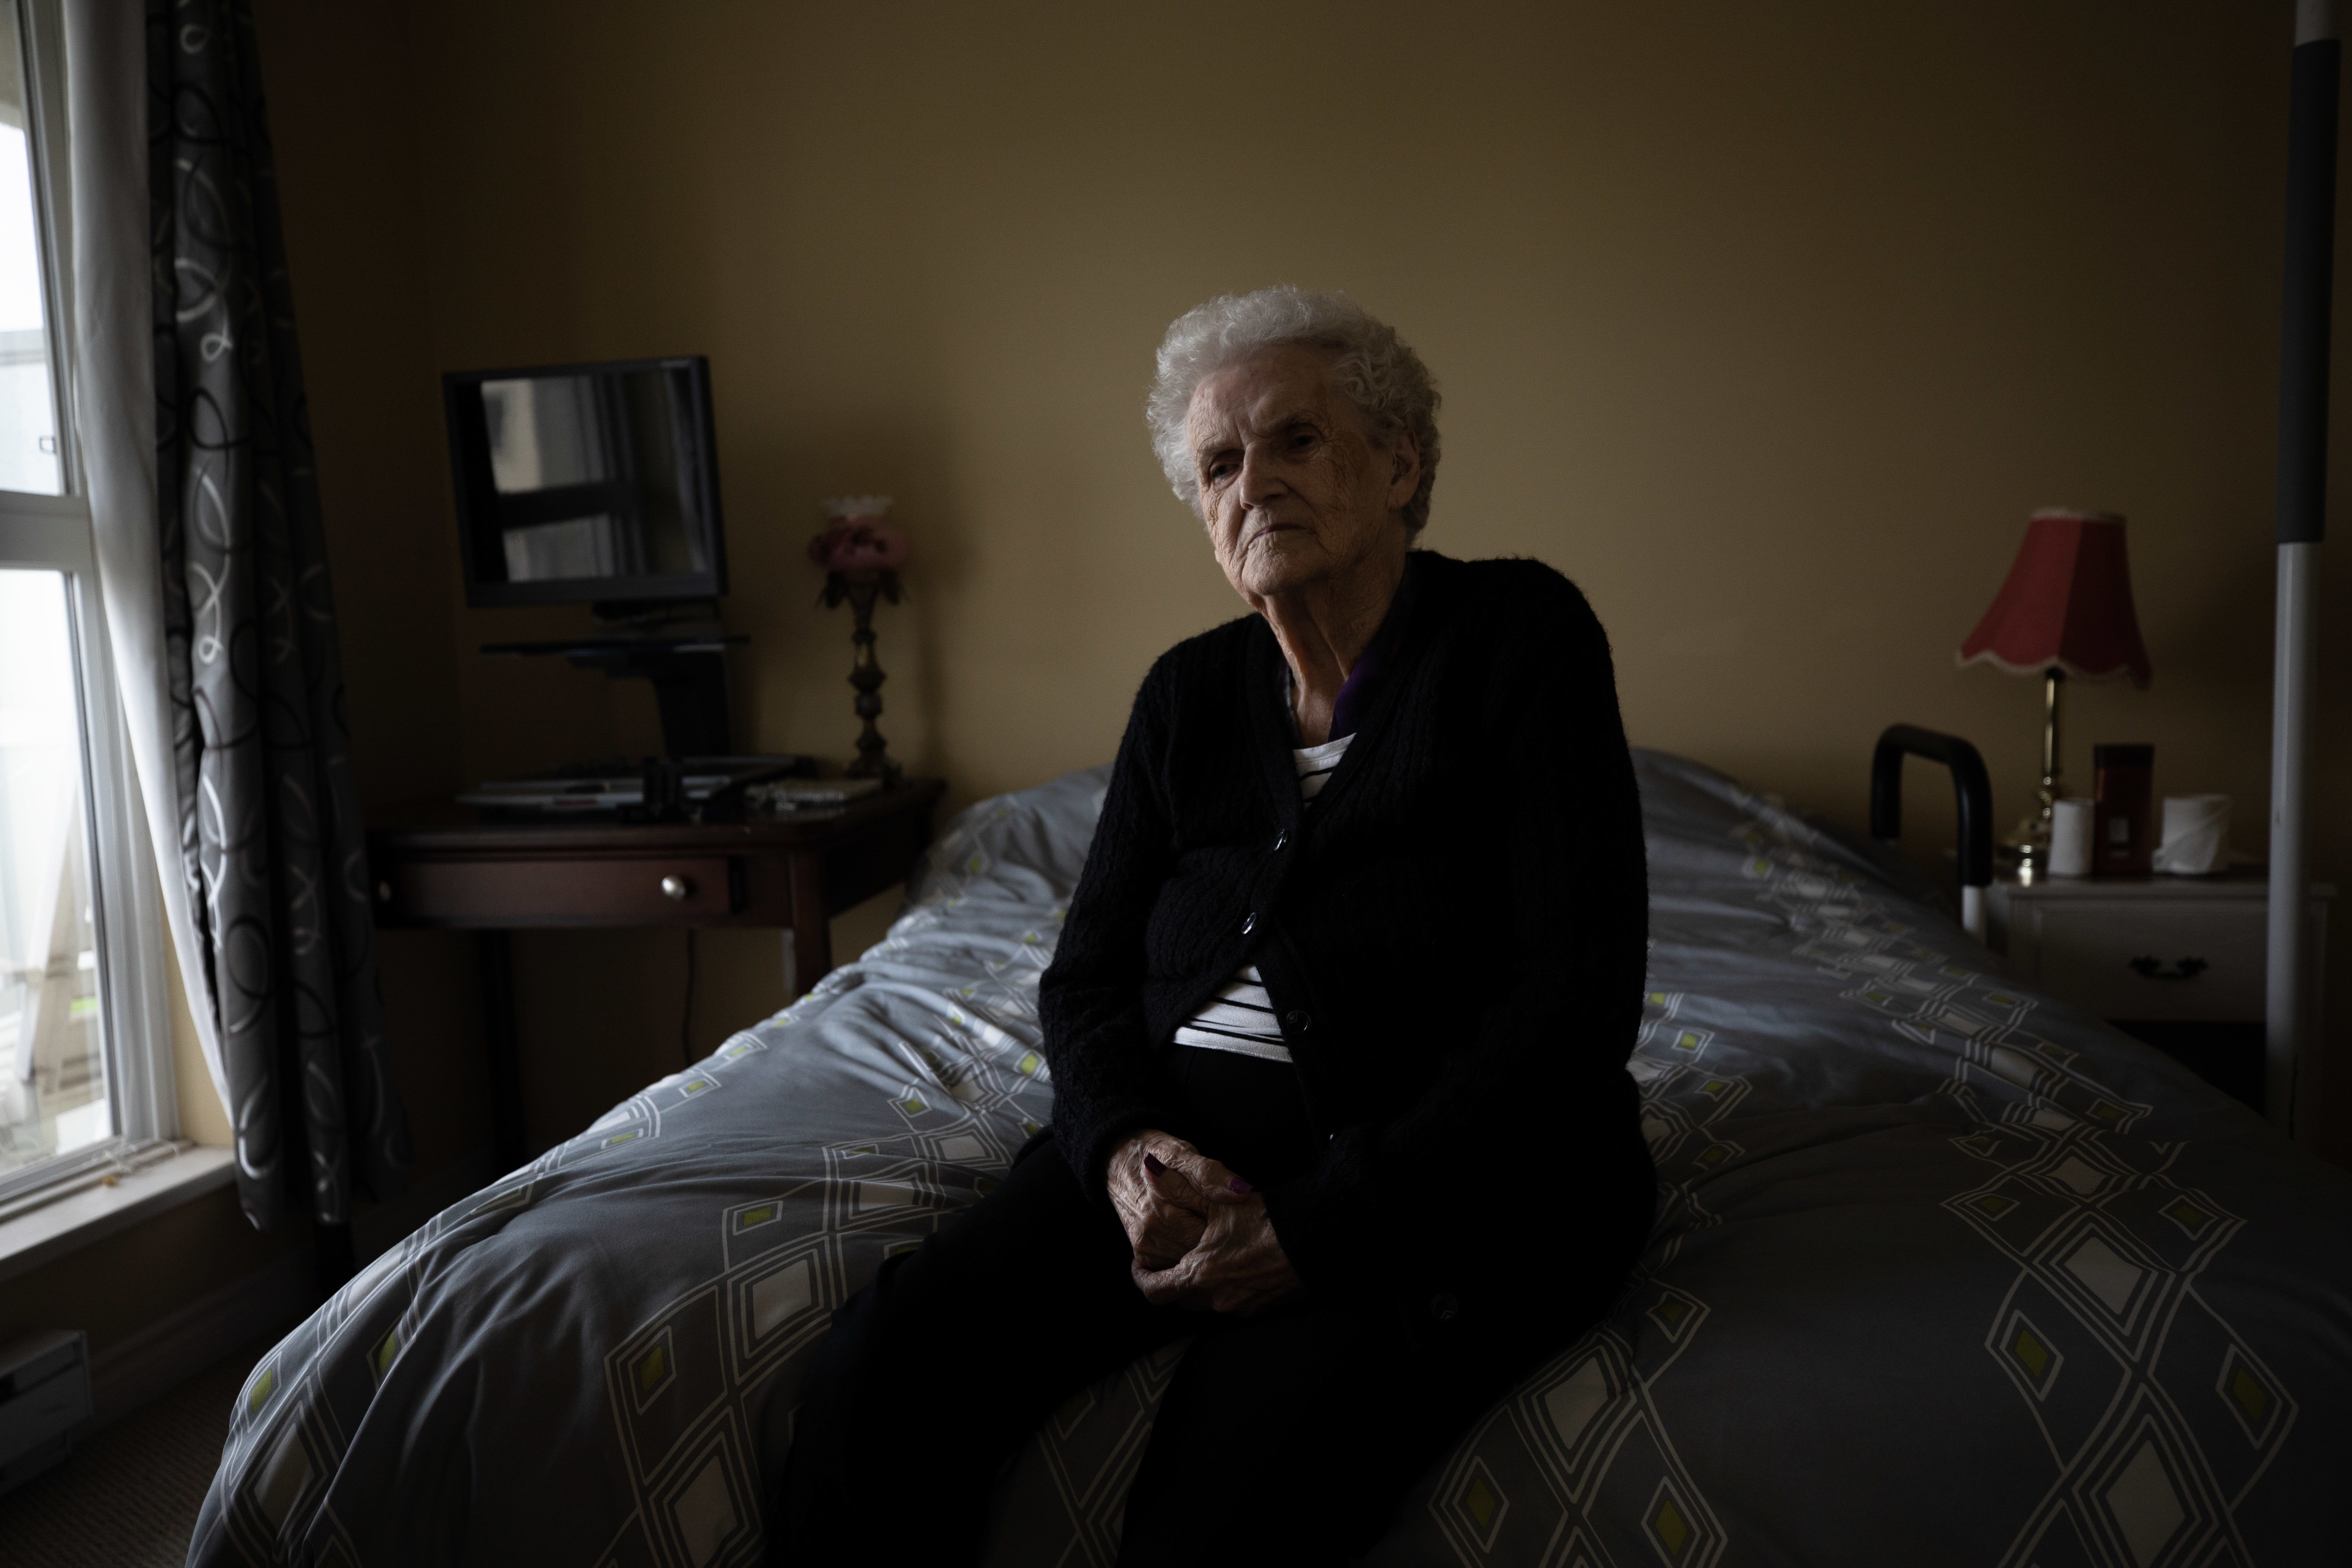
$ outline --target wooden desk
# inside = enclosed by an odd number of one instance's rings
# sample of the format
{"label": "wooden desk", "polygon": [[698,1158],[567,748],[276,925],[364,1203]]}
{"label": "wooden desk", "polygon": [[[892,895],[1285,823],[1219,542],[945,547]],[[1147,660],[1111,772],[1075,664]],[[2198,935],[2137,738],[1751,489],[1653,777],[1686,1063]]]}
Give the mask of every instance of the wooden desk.
{"label": "wooden desk", "polygon": [[457,929],[481,931],[493,1121],[499,1159],[509,1168],[528,1158],[508,931],[518,929],[752,927],[790,930],[795,995],[832,969],[829,918],[906,880],[930,838],[930,810],[945,787],[940,780],[908,781],[831,812],[806,812],[734,825],[629,825],[601,818],[484,822],[466,808],[446,804],[385,816],[368,834],[376,918],[383,929]]}

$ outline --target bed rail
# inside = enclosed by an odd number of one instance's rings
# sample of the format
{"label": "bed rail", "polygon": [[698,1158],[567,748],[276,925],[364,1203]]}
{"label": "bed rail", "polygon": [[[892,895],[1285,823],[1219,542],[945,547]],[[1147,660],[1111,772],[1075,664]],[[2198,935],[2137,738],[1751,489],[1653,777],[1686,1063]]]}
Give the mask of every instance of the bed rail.
{"label": "bed rail", "polygon": [[1891,845],[1900,839],[1903,759],[1912,754],[1944,764],[1952,775],[1958,807],[1958,849],[1963,927],[1980,942],[1986,935],[1986,890],[1991,883],[1991,801],[1989,776],[1978,749],[1962,738],[1906,724],[1895,724],[1884,731],[1875,745],[1871,768],[1869,832],[1874,838]]}

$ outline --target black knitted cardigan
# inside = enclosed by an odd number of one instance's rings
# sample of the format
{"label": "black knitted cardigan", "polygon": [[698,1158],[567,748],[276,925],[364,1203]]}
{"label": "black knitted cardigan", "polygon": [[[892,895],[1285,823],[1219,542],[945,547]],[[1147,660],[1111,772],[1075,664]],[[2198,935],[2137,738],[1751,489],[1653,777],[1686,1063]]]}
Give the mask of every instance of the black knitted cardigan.
{"label": "black knitted cardigan", "polygon": [[1626,1065],[1640,1021],[1646,945],[1645,868],[1639,803],[1603,629],[1573,584],[1536,561],[1460,562],[1416,551],[1381,639],[1383,674],[1349,749],[1309,811],[1299,801],[1278,644],[1262,618],[1248,616],[1181,644],[1156,661],[1138,695],[1055,958],[1040,984],[1040,1016],[1055,1091],[1054,1134],[1080,1180],[1099,1195],[1108,1152],[1137,1128],[1187,1131],[1165,1060],[1174,1034],[1246,962],[1259,965],[1327,1152],[1316,1169],[1265,1193],[1276,1236],[1309,1289],[1386,1303],[1421,1321],[1490,1322],[1615,1286],[1649,1228],[1654,1182]]}

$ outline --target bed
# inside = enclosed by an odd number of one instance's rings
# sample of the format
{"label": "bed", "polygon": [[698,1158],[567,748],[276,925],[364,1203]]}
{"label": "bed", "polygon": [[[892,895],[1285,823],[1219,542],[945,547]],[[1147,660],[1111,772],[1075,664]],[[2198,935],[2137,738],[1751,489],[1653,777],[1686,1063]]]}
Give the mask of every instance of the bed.
{"label": "bed", "polygon": [[[1528,1376],[1412,1490],[1370,1563],[1386,1568],[1929,1563],[1999,1565],[2305,1563],[2352,1552],[2352,1178],[2294,1152],[2257,1117],[2162,1057],[2016,983],[1888,853],[1686,760],[1640,752],[1654,910],[1645,1022],[1632,1058],[1661,1183],[1654,1240],[1610,1317]],[[191,1551],[191,1563],[715,1565],[759,1560],[759,1499],[787,1450],[796,1384],[831,1310],[877,1267],[986,1192],[1052,1105],[1034,1001],[1102,797],[1100,769],[971,806],[936,842],[888,938],[786,1010],[634,1096],[566,1143],[451,1208],[371,1265],[260,1362],[244,1388]],[[1125,1493],[1181,1345],[1074,1396],[998,1481],[988,1561],[1012,1568],[1110,1563]],[[966,1462],[952,1431],[908,1430],[893,1463],[919,1510],[927,1468]],[[950,1341],[934,1347],[937,1376],[1024,1346]]]}

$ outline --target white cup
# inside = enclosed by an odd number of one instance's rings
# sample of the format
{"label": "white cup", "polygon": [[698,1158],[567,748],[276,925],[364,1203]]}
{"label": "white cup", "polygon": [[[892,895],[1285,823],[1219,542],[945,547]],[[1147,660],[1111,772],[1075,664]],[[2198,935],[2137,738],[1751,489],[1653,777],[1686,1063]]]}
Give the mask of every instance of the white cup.
{"label": "white cup", "polygon": [[2094,809],[2094,802],[2087,798],[2061,798],[2053,804],[2049,873],[2054,876],[2083,877],[2091,874]]}
{"label": "white cup", "polygon": [[2229,856],[2230,798],[2220,794],[2164,798],[2161,804],[2159,843],[2152,858],[2153,869],[2177,875],[2208,875],[2226,870]]}

